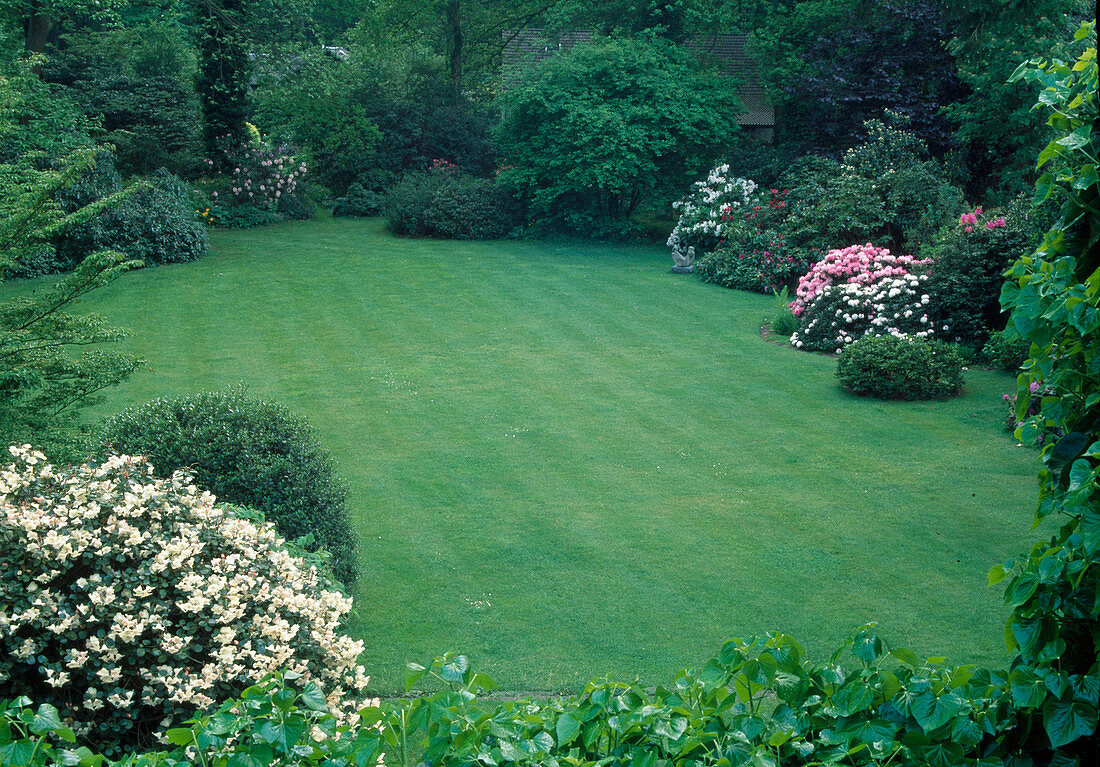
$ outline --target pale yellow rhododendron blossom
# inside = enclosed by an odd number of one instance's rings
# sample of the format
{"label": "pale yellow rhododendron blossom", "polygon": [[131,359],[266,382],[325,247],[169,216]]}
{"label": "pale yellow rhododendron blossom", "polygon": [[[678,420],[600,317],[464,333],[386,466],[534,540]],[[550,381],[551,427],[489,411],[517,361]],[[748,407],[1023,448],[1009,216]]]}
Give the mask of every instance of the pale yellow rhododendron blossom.
{"label": "pale yellow rhododendron blossom", "polygon": [[364,645],[340,633],[352,601],[333,589],[313,564],[290,553],[272,525],[242,519],[197,488],[185,472],[160,481],[142,459],[115,456],[100,465],[58,470],[26,445],[9,449],[15,461],[0,470],[0,699],[27,693],[38,703],[50,702],[79,724],[90,741],[110,740],[109,721],[145,722],[150,731],[132,735],[143,739],[231,696],[273,671],[288,669],[316,682],[327,692],[330,709],[339,720],[351,720],[363,702],[367,677],[357,661]]}

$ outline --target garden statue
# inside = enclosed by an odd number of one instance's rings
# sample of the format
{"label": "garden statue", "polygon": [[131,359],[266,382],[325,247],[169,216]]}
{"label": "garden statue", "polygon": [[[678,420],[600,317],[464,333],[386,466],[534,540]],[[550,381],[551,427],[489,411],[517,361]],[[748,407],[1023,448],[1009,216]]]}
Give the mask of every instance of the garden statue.
{"label": "garden statue", "polygon": [[673,250],[674,265],[671,270],[676,273],[689,273],[693,271],[693,263],[695,259],[695,247],[689,246],[684,252],[677,249]]}

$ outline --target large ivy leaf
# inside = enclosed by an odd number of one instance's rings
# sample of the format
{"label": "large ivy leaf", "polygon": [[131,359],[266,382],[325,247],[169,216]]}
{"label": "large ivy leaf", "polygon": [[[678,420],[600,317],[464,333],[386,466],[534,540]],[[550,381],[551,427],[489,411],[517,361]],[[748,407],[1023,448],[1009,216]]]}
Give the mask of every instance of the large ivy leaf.
{"label": "large ivy leaf", "polygon": [[31,758],[35,750],[35,746],[34,742],[28,739],[21,739],[0,748],[0,764],[4,767],[25,767],[30,764]]}
{"label": "large ivy leaf", "polygon": [[305,733],[304,723],[293,721],[282,723],[267,721],[258,730],[258,734],[262,740],[276,749],[277,753],[290,754],[294,746]]}
{"label": "large ivy leaf", "polygon": [[874,743],[894,740],[897,733],[897,725],[883,719],[870,719],[850,723],[838,732],[848,742],[855,741],[869,746]]}
{"label": "large ivy leaf", "polygon": [[1053,747],[1058,748],[1095,732],[1098,720],[1097,709],[1089,703],[1078,700],[1065,701],[1052,699],[1043,707],[1043,716],[1044,726]]}
{"label": "large ivy leaf", "polygon": [[315,681],[311,681],[306,684],[301,694],[301,702],[310,710],[322,712],[328,712],[328,705],[323,690]]}
{"label": "large ivy leaf", "polygon": [[912,715],[925,732],[929,733],[941,727],[957,715],[961,710],[963,703],[962,699],[955,693],[948,693],[937,696],[929,690],[914,697],[911,706]]}
{"label": "large ivy leaf", "polygon": [[53,706],[49,704],[41,704],[37,710],[30,725],[30,729],[32,733],[40,735],[46,732],[58,729],[62,727],[62,723],[57,709]]}
{"label": "large ivy leaf", "polygon": [[581,724],[567,712],[558,717],[555,729],[557,741],[559,747],[564,747],[571,743],[580,731]]}
{"label": "large ivy leaf", "polygon": [[832,702],[836,709],[839,716],[850,716],[871,707],[873,700],[873,693],[862,680],[856,680],[837,691],[832,697]]}
{"label": "large ivy leaf", "polygon": [[426,668],[418,663],[412,662],[407,662],[404,676],[405,690],[409,691],[412,687],[426,672]]}
{"label": "large ivy leaf", "polygon": [[440,674],[445,681],[457,683],[464,681],[464,676],[469,668],[469,663],[467,658],[462,655],[458,655],[448,662],[443,664],[440,669]]}
{"label": "large ivy leaf", "polygon": [[1047,696],[1047,689],[1043,678],[1027,667],[1021,667],[1013,671],[1009,678],[1010,690],[1015,707],[1028,709],[1035,708],[1042,704]]}

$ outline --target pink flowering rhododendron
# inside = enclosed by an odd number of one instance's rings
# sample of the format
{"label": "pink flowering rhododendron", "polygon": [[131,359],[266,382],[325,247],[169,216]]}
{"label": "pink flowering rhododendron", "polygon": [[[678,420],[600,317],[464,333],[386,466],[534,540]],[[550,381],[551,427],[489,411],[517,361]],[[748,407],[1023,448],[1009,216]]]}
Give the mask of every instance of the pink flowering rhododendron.
{"label": "pink flowering rhododendron", "polygon": [[864,336],[885,336],[931,338],[949,328],[935,326],[929,313],[930,296],[923,292],[928,275],[905,274],[885,278],[873,283],[848,282],[830,285],[809,305],[801,316],[799,329],[791,337],[791,344],[799,349],[840,353],[843,348]]}
{"label": "pink flowering rhododendron", "polygon": [[[959,223],[963,228],[965,233],[969,234],[981,223],[980,218],[983,214],[982,208],[978,207],[971,212],[962,214],[959,219]],[[990,230],[1005,227],[1007,222],[1003,215],[998,217],[989,219],[984,222],[984,227]]]}
{"label": "pink flowering rhododendron", "polygon": [[285,146],[271,147],[263,143],[248,143],[238,146],[229,143],[226,137],[224,152],[232,167],[229,190],[234,202],[254,204],[274,211],[283,195],[292,195],[306,171],[306,165],[292,156],[292,150]]}
{"label": "pink flowering rhododendron", "polygon": [[911,255],[894,255],[887,249],[866,244],[831,250],[800,279],[796,291],[796,297],[790,304],[791,311],[798,316],[831,285],[845,283],[871,285],[888,278],[905,275],[916,269],[930,265],[932,259],[918,259]]}

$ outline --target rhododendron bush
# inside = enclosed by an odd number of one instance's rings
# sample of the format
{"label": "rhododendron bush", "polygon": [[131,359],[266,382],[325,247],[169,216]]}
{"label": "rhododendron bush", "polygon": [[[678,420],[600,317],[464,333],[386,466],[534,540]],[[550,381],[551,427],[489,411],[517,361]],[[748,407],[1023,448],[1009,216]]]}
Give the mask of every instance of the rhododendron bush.
{"label": "rhododendron bush", "polygon": [[791,337],[791,342],[796,348],[839,353],[844,347],[865,336],[886,336],[930,338],[936,335],[929,313],[929,296],[921,292],[927,279],[926,275],[905,274],[886,278],[872,284],[844,283],[828,286],[800,316],[799,329]]}
{"label": "rhododendron bush", "polygon": [[147,743],[158,733],[283,668],[319,683],[328,693],[328,704],[339,717],[355,712],[367,680],[357,660],[363,645],[341,634],[340,628],[352,601],[332,588],[315,562],[292,554],[271,525],[215,503],[214,497],[197,489],[183,471],[161,481],[140,458],[110,456],[103,464],[61,470],[27,447],[12,447],[13,462],[0,472],[0,699],[23,695],[57,706],[62,715],[80,723],[77,731],[89,744],[110,751]]}
{"label": "rhododendron bush", "polygon": [[1050,223],[1050,212],[1033,208],[1029,196],[1015,199],[1003,210],[991,210],[978,207],[961,215],[956,223],[943,228],[922,254],[934,259],[935,266],[930,272],[929,289],[938,321],[951,325],[951,340],[980,351],[992,333],[1004,329],[1008,315],[1002,312],[999,300],[1005,272],[1015,260],[1032,252]]}
{"label": "rhododendron bush", "polygon": [[724,164],[712,169],[705,180],[695,182],[688,196],[672,205],[679,213],[679,218],[666,244],[676,254],[686,254],[689,247],[693,247],[698,255],[713,250],[721,239],[728,236],[741,222],[744,210],[749,207],[757,187],[756,183],[751,180],[729,176],[729,164]]}
{"label": "rhododendron bush", "polygon": [[793,312],[797,317],[831,285],[844,282],[862,285],[869,285],[890,277],[898,277],[929,266],[932,262],[928,259],[918,259],[910,255],[893,255],[888,249],[875,247],[869,243],[830,251],[810,268],[809,272],[799,279],[795,300],[790,304]]}

